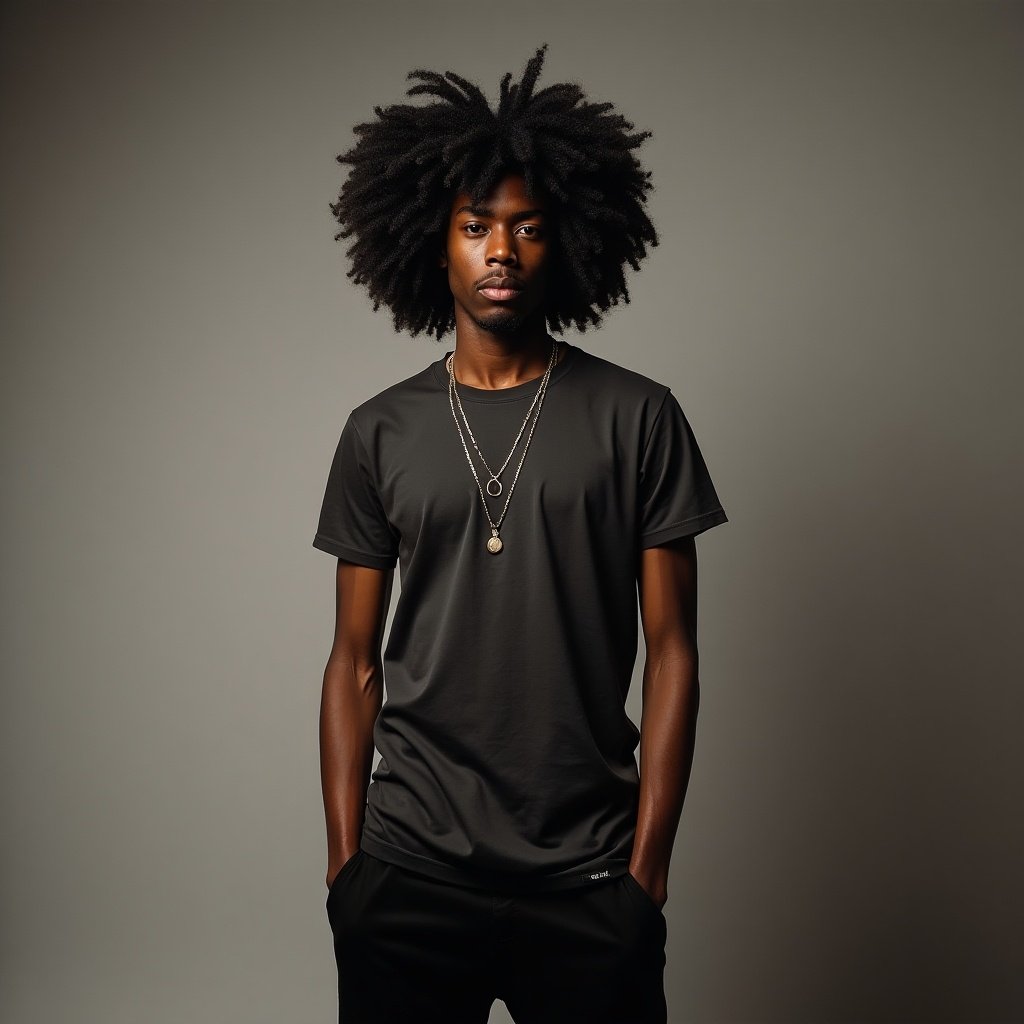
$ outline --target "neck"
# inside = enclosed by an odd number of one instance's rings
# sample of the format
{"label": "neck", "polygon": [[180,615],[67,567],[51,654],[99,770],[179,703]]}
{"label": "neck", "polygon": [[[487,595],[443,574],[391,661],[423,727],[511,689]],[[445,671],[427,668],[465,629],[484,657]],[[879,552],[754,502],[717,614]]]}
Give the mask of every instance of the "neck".
{"label": "neck", "polygon": [[520,337],[513,340],[503,339],[493,334],[477,335],[468,338],[457,335],[452,365],[456,381],[471,387],[490,390],[504,389],[541,377],[547,369],[553,344],[558,346],[555,359],[556,365],[562,358],[565,346],[545,332],[538,336]]}

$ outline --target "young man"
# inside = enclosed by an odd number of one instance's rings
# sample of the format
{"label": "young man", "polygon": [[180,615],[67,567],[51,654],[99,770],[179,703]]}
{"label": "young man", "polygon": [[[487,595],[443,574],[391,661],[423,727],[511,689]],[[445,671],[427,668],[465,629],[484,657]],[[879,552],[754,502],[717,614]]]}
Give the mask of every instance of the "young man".
{"label": "young man", "polygon": [[[631,153],[648,136],[568,82],[534,93],[546,45],[532,57],[518,86],[504,76],[496,114],[477,88],[453,73],[412,72],[439,103],[375,108],[380,120],[356,127],[361,141],[339,160],[354,167],[333,210],[351,244],[352,277],[392,311],[396,331],[455,333],[455,346],[419,372],[358,405],[348,416],[331,466],[314,545],[338,558],[336,635],[324,677],[320,727],[322,779],[328,838],[327,905],[338,969],[340,1021],[351,1024],[421,1020],[485,1024],[493,999],[502,999],[517,1024],[631,1024],[667,1021],[664,982],[668,866],[691,766],[698,701],[695,535],[727,520],[689,423],[669,387],[550,335],[573,323],[582,331],[627,292],[623,276],[658,240],[644,209],[650,178]],[[647,650],[640,731],[623,710],[637,651],[637,592]],[[381,644],[396,563],[401,566],[401,591],[386,649]],[[382,760],[371,776],[374,745]]]}

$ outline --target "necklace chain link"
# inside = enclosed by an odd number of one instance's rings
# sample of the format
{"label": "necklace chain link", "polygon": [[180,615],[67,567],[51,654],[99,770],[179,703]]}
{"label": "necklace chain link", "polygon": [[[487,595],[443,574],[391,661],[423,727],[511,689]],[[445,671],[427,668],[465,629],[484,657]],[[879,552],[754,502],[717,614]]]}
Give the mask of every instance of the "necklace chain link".
{"label": "necklace chain link", "polygon": [[[508,455],[497,473],[493,472],[481,452],[471,429],[456,388],[453,365],[454,350],[446,361],[449,377],[449,402],[462,445],[478,488],[483,506],[491,531],[491,536],[487,542],[487,549],[493,554],[500,552],[504,545],[499,536],[499,529],[504,519],[539,417],[560,342],[553,341],[549,362],[533,400]],[[497,522],[492,519],[485,494],[471,456],[455,410],[457,404],[475,450],[490,475],[487,486],[487,493],[493,497],[501,494],[502,486],[499,477],[508,465],[536,406],[536,412],[501,514]],[[497,482],[498,490],[492,493],[489,486]]]}

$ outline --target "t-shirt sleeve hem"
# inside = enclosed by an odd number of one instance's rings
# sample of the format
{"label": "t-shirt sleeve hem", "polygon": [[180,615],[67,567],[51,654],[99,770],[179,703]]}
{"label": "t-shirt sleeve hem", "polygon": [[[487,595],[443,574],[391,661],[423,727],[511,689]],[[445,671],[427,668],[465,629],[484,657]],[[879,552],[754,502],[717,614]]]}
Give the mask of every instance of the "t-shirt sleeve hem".
{"label": "t-shirt sleeve hem", "polygon": [[314,547],[347,561],[373,568],[386,569],[395,567],[397,561],[397,556],[376,554],[362,551],[336,541],[317,532],[312,542]]}
{"label": "t-shirt sleeve hem", "polygon": [[660,545],[672,540],[701,533],[712,527],[729,521],[723,507],[718,508],[641,535],[640,548],[647,548]]}

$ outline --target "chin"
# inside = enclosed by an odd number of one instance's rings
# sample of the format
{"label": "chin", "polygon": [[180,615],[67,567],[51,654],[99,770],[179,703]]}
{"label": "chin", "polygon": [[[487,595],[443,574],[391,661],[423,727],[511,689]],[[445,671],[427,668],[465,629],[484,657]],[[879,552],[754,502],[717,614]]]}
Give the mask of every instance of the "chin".
{"label": "chin", "polygon": [[523,330],[535,315],[533,311],[525,312],[508,309],[499,309],[472,318],[478,327],[484,330],[496,333],[513,333]]}

